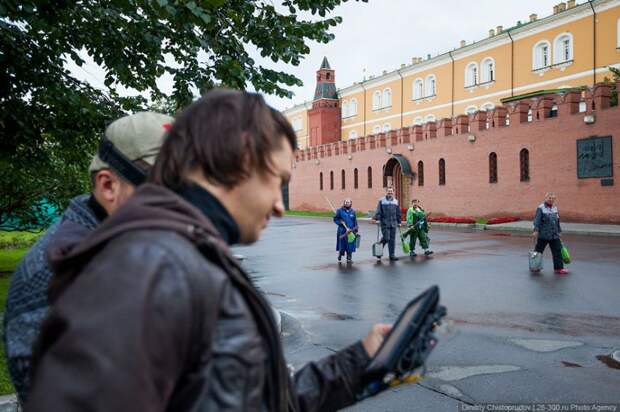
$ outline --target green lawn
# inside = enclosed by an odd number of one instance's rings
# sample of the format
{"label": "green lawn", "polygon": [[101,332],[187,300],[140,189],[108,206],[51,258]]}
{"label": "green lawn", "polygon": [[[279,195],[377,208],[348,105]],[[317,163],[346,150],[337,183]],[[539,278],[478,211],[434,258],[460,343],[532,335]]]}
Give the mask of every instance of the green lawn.
{"label": "green lawn", "polygon": [[[0,339],[0,395],[4,395],[11,394],[15,392],[11,381],[9,375],[4,352],[4,346],[3,339]],[[10,276],[0,276],[0,310],[3,316],[10,280]],[[1,255],[4,251],[0,251]]]}
{"label": "green lawn", "polygon": [[[0,231],[0,313],[3,318],[6,303],[7,295],[11,279],[10,275],[28,249],[41,235],[41,233],[35,233],[15,231],[8,232]],[[4,351],[4,346],[3,339],[0,339],[0,395],[4,395],[11,394],[15,392],[9,376]]]}
{"label": "green lawn", "polygon": [[27,252],[28,248],[20,248],[18,249],[0,249],[0,274],[13,272],[15,268],[21,259],[23,255]]}

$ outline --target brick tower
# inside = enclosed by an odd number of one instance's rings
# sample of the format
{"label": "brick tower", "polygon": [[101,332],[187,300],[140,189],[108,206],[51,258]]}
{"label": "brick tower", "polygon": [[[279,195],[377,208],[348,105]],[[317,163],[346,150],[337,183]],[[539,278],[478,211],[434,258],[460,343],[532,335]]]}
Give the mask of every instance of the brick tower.
{"label": "brick tower", "polygon": [[309,145],[313,146],[340,141],[341,135],[341,112],[335,84],[335,71],[331,69],[325,56],[320,68],[317,72],[317,83],[314,96],[312,108],[308,111],[310,139]]}

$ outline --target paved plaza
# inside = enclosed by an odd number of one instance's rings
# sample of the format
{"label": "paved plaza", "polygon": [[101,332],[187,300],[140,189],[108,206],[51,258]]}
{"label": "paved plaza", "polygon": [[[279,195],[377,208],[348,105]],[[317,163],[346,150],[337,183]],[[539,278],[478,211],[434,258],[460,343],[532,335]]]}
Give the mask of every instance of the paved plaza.
{"label": "paved plaza", "polygon": [[366,334],[373,323],[392,322],[409,300],[431,285],[440,285],[443,304],[448,308],[448,320],[441,329],[439,344],[429,359],[426,378],[418,384],[398,387],[353,407],[353,411],[456,410],[461,403],[472,405],[489,402],[518,403],[620,403],[620,370],[612,355],[620,348],[620,238],[566,235],[563,239],[571,251],[573,263],[568,266],[571,274],[563,276],[553,274],[550,250],[545,251],[545,266],[540,276],[528,273],[527,252],[533,245],[533,239],[523,233],[437,228],[431,228],[431,246],[435,252],[431,259],[402,257],[398,262],[378,261],[369,252],[376,235],[376,227],[367,221],[361,224],[362,244],[351,266],[336,263],[335,226],[329,219],[307,218],[286,218],[272,221],[256,246],[234,248],[245,257],[244,264],[273,304],[282,314],[282,332],[288,361],[296,367],[340,349]]}

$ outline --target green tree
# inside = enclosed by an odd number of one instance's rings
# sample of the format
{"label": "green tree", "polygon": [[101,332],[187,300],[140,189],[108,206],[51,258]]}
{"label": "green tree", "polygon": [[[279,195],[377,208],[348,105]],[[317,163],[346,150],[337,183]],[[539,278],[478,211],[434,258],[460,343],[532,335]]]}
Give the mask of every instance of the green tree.
{"label": "green tree", "polygon": [[[609,66],[608,68],[613,75],[612,89],[611,93],[612,92],[610,101],[610,105],[613,106],[617,106],[618,104],[618,97],[617,82],[619,78],[620,80],[620,70],[616,68]],[[606,81],[610,80],[607,78],[605,78],[605,82]]]}
{"label": "green tree", "polygon": [[[257,64],[249,55],[253,49],[272,61],[298,65],[303,56],[309,53],[308,41],[327,42],[334,38],[329,30],[342,20],[338,17],[325,17],[346,0],[281,0],[277,8],[271,0],[228,0],[179,1],[115,0],[103,2],[89,0],[67,1],[62,0],[30,1],[3,0],[0,4],[0,204],[0,227],[15,218],[26,224],[39,221],[44,202],[63,207],[71,196],[88,189],[85,171],[98,139],[106,124],[128,111],[156,107],[172,112],[185,105],[197,94],[216,84],[243,90],[250,84],[258,91],[289,97],[288,87],[301,84],[300,80],[292,75]],[[66,63],[73,62],[82,67],[86,53],[105,70],[105,90],[94,88],[70,75]],[[174,88],[170,96],[160,90],[156,82],[162,75],[173,76]],[[120,89],[134,90],[137,97],[120,97]],[[143,95],[148,95],[153,103],[149,105]]]}

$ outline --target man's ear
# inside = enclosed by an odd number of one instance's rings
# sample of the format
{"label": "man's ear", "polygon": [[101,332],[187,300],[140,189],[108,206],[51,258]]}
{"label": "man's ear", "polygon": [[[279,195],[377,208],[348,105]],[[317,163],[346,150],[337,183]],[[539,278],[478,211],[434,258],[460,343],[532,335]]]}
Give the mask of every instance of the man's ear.
{"label": "man's ear", "polygon": [[114,201],[117,195],[118,187],[120,183],[117,176],[109,170],[105,169],[98,172],[95,177],[95,192],[97,193],[97,197],[102,201],[110,203]]}

